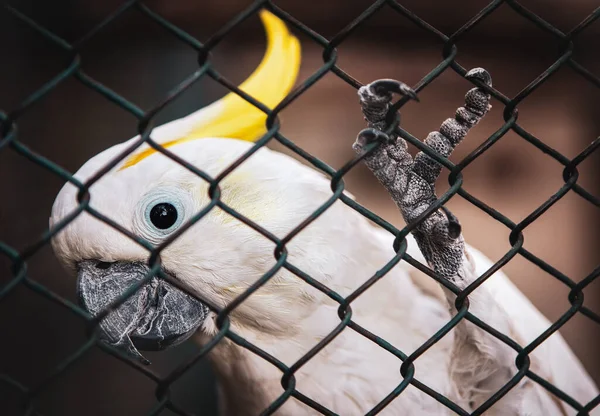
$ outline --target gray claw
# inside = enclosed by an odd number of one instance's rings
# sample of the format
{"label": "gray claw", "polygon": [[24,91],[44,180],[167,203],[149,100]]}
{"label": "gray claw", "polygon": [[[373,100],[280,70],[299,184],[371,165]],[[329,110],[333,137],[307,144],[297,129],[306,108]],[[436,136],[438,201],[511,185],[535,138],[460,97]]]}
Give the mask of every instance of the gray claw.
{"label": "gray claw", "polygon": [[465,74],[465,77],[469,80],[475,79],[476,80],[482,81],[485,85],[492,86],[492,80],[491,76],[488,71],[482,68],[474,68],[470,70]]}
{"label": "gray claw", "polygon": [[370,88],[378,95],[386,95],[392,93],[396,93],[408,96],[419,103],[419,99],[415,91],[407,85],[405,83],[391,79],[380,79],[369,84],[369,88]]}
{"label": "gray claw", "polygon": [[[392,93],[398,93],[416,99],[416,93],[407,85],[391,79],[381,79],[360,88],[361,109],[370,128],[360,132],[353,147],[359,154],[367,144],[380,140],[384,143],[363,158],[364,162],[386,189],[400,210],[408,224],[436,202],[435,185],[443,166],[424,151],[418,153],[414,159],[410,155],[406,141],[392,132],[389,136],[383,133],[390,127],[387,115],[391,106]],[[463,262],[464,241],[461,237],[461,226],[457,218],[444,206],[439,210],[434,212],[418,223],[412,231],[418,246],[430,266],[442,276],[454,280]],[[464,138],[470,129],[480,121],[491,107],[489,94],[482,88],[474,87],[465,94],[465,106],[457,109],[454,118],[449,118],[442,123],[438,131],[431,132],[424,142],[445,157],[449,157],[453,150]],[[483,68],[474,68],[466,74],[467,79],[479,81],[491,87],[491,75]]]}
{"label": "gray claw", "polygon": [[389,136],[385,133],[379,130],[372,128],[366,128],[359,132],[355,144],[356,147],[360,149],[371,143],[377,142],[386,143],[390,142]]}
{"label": "gray claw", "polygon": [[462,229],[458,219],[447,207],[443,206],[441,208],[445,213],[448,220],[448,234],[451,238],[455,239],[459,237],[461,233]]}

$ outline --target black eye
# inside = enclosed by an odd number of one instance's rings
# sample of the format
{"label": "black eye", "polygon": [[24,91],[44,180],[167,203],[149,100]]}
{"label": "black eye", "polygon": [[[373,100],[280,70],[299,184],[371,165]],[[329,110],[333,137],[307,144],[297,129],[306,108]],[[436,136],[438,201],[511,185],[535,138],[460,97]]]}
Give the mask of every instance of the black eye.
{"label": "black eye", "polygon": [[172,204],[168,203],[159,203],[152,208],[149,214],[150,219],[153,225],[159,229],[168,229],[176,223],[178,216],[177,210]]}

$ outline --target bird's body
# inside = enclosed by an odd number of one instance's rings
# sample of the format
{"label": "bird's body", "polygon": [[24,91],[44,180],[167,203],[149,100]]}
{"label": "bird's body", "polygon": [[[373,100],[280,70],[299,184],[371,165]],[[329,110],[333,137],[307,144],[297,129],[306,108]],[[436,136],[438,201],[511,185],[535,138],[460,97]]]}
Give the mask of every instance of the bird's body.
{"label": "bird's body", "polygon": [[[154,277],[103,319],[100,326],[104,341],[141,359],[138,349],[164,348],[194,334],[201,344],[209,342],[218,332],[214,313],[203,302],[224,309],[277,265],[276,243],[229,213],[231,208],[278,239],[284,239],[333,196],[329,178],[286,155],[262,147],[220,180],[218,192],[210,195],[208,181],[145,144],[91,185],[89,204],[94,210],[160,250],[161,271],[186,289],[192,296],[165,280]],[[374,407],[402,384],[401,359],[348,326],[313,357],[298,367],[294,364],[340,325],[339,304],[326,293],[329,289],[345,299],[394,258],[394,237],[339,200],[285,243],[285,254],[271,278],[228,314],[233,332],[295,370],[293,380],[283,383],[313,401],[340,415],[363,415]],[[351,321],[409,357],[455,315],[453,294],[443,290],[430,278],[402,261],[350,303]],[[467,411],[474,411],[516,374],[515,351],[464,320],[419,356],[405,375],[449,399]],[[78,273],[79,297],[93,316],[110,306],[124,291],[147,276],[150,251],[84,210],[51,240],[55,253],[67,268]],[[214,179],[253,147],[251,142],[234,139],[264,131],[266,115],[239,98],[230,95],[206,109],[153,130],[152,139]],[[248,416],[260,414],[283,393],[281,371],[259,356],[225,338],[208,353],[218,378],[223,415]],[[470,312],[524,347],[551,325],[499,270],[469,296]],[[245,86],[271,106],[276,105],[290,89],[297,70],[298,43],[273,15],[261,15],[271,29],[269,50],[258,74]],[[554,334],[530,353],[530,369],[541,378],[557,386],[580,403],[590,402],[599,392],[559,334]],[[486,413],[490,415],[573,415],[576,411],[531,380],[524,379]],[[454,413],[430,395],[410,384],[380,412],[387,415],[442,415]],[[463,254],[461,233],[444,242],[461,249],[456,271],[446,277],[462,288],[489,269],[492,261],[467,245]],[[136,141],[137,137],[94,156],[74,176],[83,184]],[[55,228],[76,209],[78,188],[68,183],[57,196],[49,222]],[[283,415],[318,414],[292,396],[277,411]],[[408,235],[408,253],[423,264],[431,263],[414,238]],[[306,275],[328,288],[321,292],[304,281]],[[186,230],[178,234],[200,211],[206,214]],[[269,70],[279,74],[280,83],[270,83]],[[417,197],[411,204],[399,206],[405,211],[423,201]],[[217,196],[223,205],[207,210]],[[476,100],[471,100],[467,111],[476,111]],[[404,196],[412,198],[410,185]],[[460,124],[455,131],[469,130]]]}
{"label": "bird's body", "polygon": [[[223,307],[247,289],[276,263],[273,253],[276,245],[217,207],[187,232],[193,240],[182,238],[165,249],[163,259],[166,270],[177,270],[177,278],[196,290],[198,294]],[[242,336],[290,367],[340,324],[338,304],[284,269],[232,312],[232,328]],[[392,236],[339,200],[286,245],[290,263],[344,297],[349,295],[394,257]],[[220,185],[223,202],[279,238],[283,238],[321,205],[331,197],[330,180],[288,156],[263,148],[232,172]],[[400,371],[401,362],[395,355],[347,327],[330,344],[298,370],[295,376],[298,391],[339,414],[350,415],[364,414],[395,389],[403,380]],[[409,356],[451,319],[451,313],[443,297],[427,290],[429,278],[402,261],[351,304],[353,321]],[[122,171],[119,176],[102,178],[91,189],[91,205],[121,225],[139,232],[133,220],[137,203],[149,187],[129,188],[130,183],[145,183],[186,189],[194,193],[192,212],[198,212],[210,202],[207,182],[159,153],[139,163],[141,170]],[[254,354],[225,339],[210,355],[220,382],[227,415],[257,415],[282,393],[281,371]],[[142,259],[148,255],[115,231],[110,245],[102,245],[98,238],[107,238],[108,227],[84,213],[54,242],[59,252],[76,253],[77,258],[100,258],[106,261],[115,261],[126,256]],[[557,333],[535,350],[533,363],[541,364],[541,375],[584,403],[593,397],[595,386]],[[524,345],[542,333],[550,324],[502,273],[498,272],[478,290],[488,290],[514,326],[512,336]],[[252,147],[251,143],[235,140],[209,138],[173,146],[171,151],[214,177]],[[468,408],[458,395],[450,374],[455,331],[451,331],[415,361],[415,379]],[[453,414],[433,398],[410,386],[381,413],[399,415]],[[283,414],[310,414],[310,409],[291,397],[282,408]],[[55,207],[58,218],[75,209],[75,187],[68,186],[65,191],[73,194],[62,199],[73,204]],[[469,247],[479,276],[493,264],[479,252]],[[206,343],[218,330],[210,319],[199,338]],[[548,415],[563,414],[548,394],[540,390],[540,397],[547,397]],[[425,263],[412,237],[408,236],[408,254]],[[98,168],[93,162],[78,173],[77,178],[84,181]],[[126,147],[127,143],[110,148],[102,159],[107,160]],[[82,244],[67,249],[70,241],[98,242]],[[101,199],[94,199],[94,193],[106,195]],[[571,358],[570,365],[563,365],[566,356]],[[202,276],[210,276],[211,280],[200,282]],[[119,196],[127,193],[130,197],[122,201]],[[476,291],[471,297],[473,303],[478,300]],[[92,220],[103,232],[89,225]],[[143,171],[144,177],[132,177]],[[142,164],[153,167],[145,171]]]}

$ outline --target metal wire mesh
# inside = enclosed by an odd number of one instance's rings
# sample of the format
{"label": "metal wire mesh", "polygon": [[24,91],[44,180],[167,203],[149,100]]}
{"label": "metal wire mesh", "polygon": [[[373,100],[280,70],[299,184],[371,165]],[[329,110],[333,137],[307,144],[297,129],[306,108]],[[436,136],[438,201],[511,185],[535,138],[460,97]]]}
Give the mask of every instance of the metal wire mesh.
{"label": "metal wire mesh", "polygon": [[[600,87],[600,79],[572,58],[574,41],[600,14],[599,7],[568,33],[562,32],[515,1],[505,0],[492,1],[450,36],[439,31],[394,0],[377,0],[347,26],[329,40],[305,25],[270,1],[255,1],[203,43],[199,41],[165,19],[139,1],[132,0],[125,3],[78,41],[68,43],[14,8],[7,6],[12,16],[63,49],[72,58],[63,70],[15,108],[0,112],[0,151],[14,151],[79,188],[78,209],[31,246],[20,252],[0,241],[0,252],[11,261],[12,279],[0,289],[0,301],[21,285],[67,309],[87,323],[89,340],[35,385],[25,387],[8,374],[0,374],[0,381],[22,396],[25,414],[39,414],[35,407],[35,398],[91,349],[98,346],[142,373],[156,383],[156,405],[150,414],[159,414],[166,408],[177,414],[187,415],[170,396],[170,386],[225,337],[267,361],[280,370],[283,392],[262,414],[271,414],[292,396],[320,413],[330,415],[335,413],[312,400],[297,389],[294,374],[343,330],[354,330],[402,360],[400,370],[404,380],[368,413],[376,414],[411,385],[424,392],[459,415],[480,415],[501,398],[523,378],[527,376],[584,416],[600,402],[600,396],[587,403],[580,403],[530,369],[528,355],[551,335],[578,313],[600,324],[600,317],[584,305],[583,290],[599,276],[600,267],[577,283],[523,247],[523,230],[527,227],[571,190],[598,208],[600,200],[579,185],[577,167],[600,146],[598,138],[573,159],[567,158],[519,125],[517,106],[563,66],[568,66],[593,86]],[[409,356],[352,321],[352,302],[400,261],[405,261],[446,286],[446,282],[407,254],[405,238],[416,222],[400,230],[344,195],[344,175],[362,159],[358,156],[337,171],[311,155],[282,134],[279,128],[278,113],[330,72],[357,89],[361,85],[337,64],[336,48],[363,22],[382,9],[401,15],[444,42],[441,62],[413,87],[419,93],[445,71],[450,70],[464,77],[467,71],[456,62],[458,40],[504,3],[530,22],[560,40],[560,53],[557,60],[512,99],[493,88],[478,84],[504,105],[504,124],[481,145],[457,164],[451,163],[399,126],[395,127],[399,135],[450,170],[449,189],[429,211],[436,210],[454,195],[459,195],[511,230],[510,239],[511,249],[463,292],[456,289],[458,313],[435,335]],[[125,293],[113,307],[123,302],[145,282],[157,275],[186,290],[161,272],[159,253],[170,243],[215,207],[219,207],[276,244],[274,266],[245,292],[223,309],[208,304],[217,314],[218,334],[194,357],[163,378],[97,340],[94,328],[106,314],[93,318],[78,306],[59,296],[28,275],[27,261],[79,214],[85,211],[123,233],[148,250],[151,271],[145,280]],[[81,184],[68,172],[29,148],[19,139],[18,124],[23,114],[68,78],[73,78],[127,111],[138,120],[139,139],[87,182]],[[210,203],[188,223],[156,249],[89,206],[89,188],[103,175],[145,142],[210,183]],[[131,9],[143,14],[198,52],[198,69],[169,93],[152,109],[146,112],[83,72],[79,53],[98,32]],[[198,167],[190,165],[152,140],[153,119],[160,110],[203,77],[209,77],[267,113],[268,132],[242,157],[216,178],[211,178]],[[281,103],[271,110],[240,90],[219,73],[210,60],[210,52],[241,22],[257,13],[263,7],[280,17],[295,31],[303,33],[323,48],[323,65],[289,94]],[[220,200],[219,182],[261,147],[273,141],[278,142],[330,177],[332,194],[329,200],[281,240],[243,216]],[[228,314],[283,267],[338,303],[339,326],[290,367],[247,341],[230,329]],[[344,298],[288,262],[286,244],[338,199],[396,236],[395,245],[396,256],[353,293]],[[516,375],[487,401],[471,413],[419,381],[415,376],[414,361],[464,319],[468,320],[494,336],[518,353]],[[493,274],[517,255],[523,256],[568,287],[571,307],[555,322],[530,344],[523,346],[478,319],[469,312],[468,296]],[[562,165],[564,185],[551,197],[517,224],[463,189],[461,172],[511,130]],[[393,106],[397,110],[408,100],[404,97]]]}

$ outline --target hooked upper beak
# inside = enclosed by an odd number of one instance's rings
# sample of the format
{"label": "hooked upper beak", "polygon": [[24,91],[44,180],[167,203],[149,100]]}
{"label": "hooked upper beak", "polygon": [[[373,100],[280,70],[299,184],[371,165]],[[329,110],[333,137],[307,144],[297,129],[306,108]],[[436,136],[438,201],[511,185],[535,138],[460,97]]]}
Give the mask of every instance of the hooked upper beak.
{"label": "hooked upper beak", "polygon": [[[209,311],[208,307],[196,299],[162,279],[155,277],[141,287],[117,308],[104,317],[99,324],[101,340],[124,351],[129,355],[146,364],[151,364],[138,350],[161,350],[180,343],[189,338],[208,316]],[[137,262],[121,262],[109,263],[87,260],[79,263],[77,267],[78,273],[77,291],[81,304],[92,316],[96,316],[107,308],[131,287],[145,278],[150,270],[147,265]]]}

